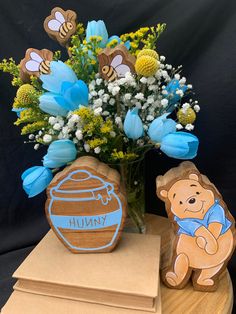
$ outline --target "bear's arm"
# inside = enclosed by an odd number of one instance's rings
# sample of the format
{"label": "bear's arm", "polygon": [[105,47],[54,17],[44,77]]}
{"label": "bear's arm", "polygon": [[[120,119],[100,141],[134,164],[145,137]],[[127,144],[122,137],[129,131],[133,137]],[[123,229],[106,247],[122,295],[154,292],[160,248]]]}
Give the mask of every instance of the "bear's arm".
{"label": "bear's arm", "polygon": [[219,236],[220,236],[222,228],[222,224],[217,222],[213,222],[209,224],[208,229],[217,240]]}
{"label": "bear's arm", "polygon": [[208,229],[216,239],[218,238],[221,233],[222,229],[222,228],[225,224],[225,213],[223,208],[219,205],[215,207],[214,207],[212,211],[209,216],[208,223]]}

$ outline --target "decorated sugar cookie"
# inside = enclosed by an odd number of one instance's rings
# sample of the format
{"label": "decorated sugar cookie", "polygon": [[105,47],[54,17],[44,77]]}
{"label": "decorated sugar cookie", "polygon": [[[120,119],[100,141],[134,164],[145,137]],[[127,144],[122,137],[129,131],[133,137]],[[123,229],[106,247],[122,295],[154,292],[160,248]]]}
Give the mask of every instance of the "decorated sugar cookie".
{"label": "decorated sugar cookie", "polygon": [[163,271],[163,280],[166,285],[171,288],[181,289],[185,286],[191,277],[195,289],[205,291],[213,291],[217,289],[218,279],[220,274],[226,267],[235,247],[235,222],[219,192],[206,176],[202,175],[191,162],[183,162],[177,167],[170,170],[163,176],[158,176],[156,181],[158,197],[165,202],[167,214],[173,224],[175,232],[175,240],[171,265]]}
{"label": "decorated sugar cookie", "polygon": [[65,46],[67,45],[69,41],[71,36],[76,32],[76,23],[77,15],[74,11],[70,10],[65,11],[61,8],[57,7],[51,11],[51,15],[46,18],[44,22],[44,28],[45,30],[51,38],[59,42],[60,45]]}
{"label": "decorated sugar cookie", "polygon": [[26,51],[24,59],[21,60],[20,67],[20,75],[22,80],[24,81],[28,81],[31,75],[39,77],[42,74],[49,74],[50,72],[50,63],[53,59],[53,54],[50,50],[46,49],[39,50],[34,48],[30,48]]}
{"label": "decorated sugar cookie", "polygon": [[46,203],[46,212],[49,223],[57,236],[70,251],[74,253],[85,253],[110,252],[116,245],[120,237],[126,215],[126,204],[125,197],[121,190],[119,173],[105,164],[90,156],[79,157],[72,165],[56,175],[50,184],[47,190],[48,199]]}
{"label": "decorated sugar cookie", "polygon": [[99,65],[99,71],[101,75],[105,80],[109,81],[113,81],[119,78],[124,77],[127,72],[135,73],[134,72],[135,57],[130,54],[124,45],[119,45],[114,48],[106,48],[98,55]]}

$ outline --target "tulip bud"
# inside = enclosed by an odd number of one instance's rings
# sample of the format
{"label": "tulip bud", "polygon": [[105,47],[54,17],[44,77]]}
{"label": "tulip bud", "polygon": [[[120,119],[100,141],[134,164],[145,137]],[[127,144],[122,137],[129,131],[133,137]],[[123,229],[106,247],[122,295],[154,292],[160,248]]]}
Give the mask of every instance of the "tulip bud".
{"label": "tulip bud", "polygon": [[148,134],[152,141],[153,141],[157,143],[161,142],[162,138],[166,135],[170,133],[176,132],[176,123],[175,121],[171,119],[167,119],[167,117],[169,114],[170,113],[166,113],[152,121],[152,122],[150,125],[148,132]]}
{"label": "tulip bud", "polygon": [[124,131],[127,137],[132,139],[135,140],[136,140],[142,136],[144,131],[143,130],[143,125],[141,119],[138,115],[138,109],[136,108],[133,109],[128,111],[125,118],[124,125]]}

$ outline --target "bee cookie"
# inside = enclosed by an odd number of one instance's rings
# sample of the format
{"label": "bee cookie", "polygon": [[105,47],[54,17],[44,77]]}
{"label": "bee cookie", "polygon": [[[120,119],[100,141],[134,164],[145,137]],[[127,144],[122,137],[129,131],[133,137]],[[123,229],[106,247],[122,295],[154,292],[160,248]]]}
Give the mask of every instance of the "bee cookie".
{"label": "bee cookie", "polygon": [[30,76],[33,75],[38,77],[42,74],[49,74],[50,72],[50,63],[53,59],[53,54],[54,53],[49,50],[45,49],[40,50],[32,48],[30,48],[26,50],[25,58],[21,60],[20,65],[20,76],[23,82],[29,81]]}
{"label": "bee cookie", "polygon": [[60,45],[65,46],[66,46],[69,41],[71,36],[76,32],[76,30],[77,22],[76,24],[77,15],[74,11],[70,10],[65,11],[62,9],[58,7],[56,7],[51,11],[51,15],[46,18],[44,22],[44,28],[45,30],[51,38],[59,42]]}
{"label": "bee cookie", "polygon": [[106,48],[98,55],[99,65],[99,70],[100,74],[105,80],[109,81],[113,81],[120,78],[124,77],[127,72],[135,73],[134,66],[136,58],[130,54],[124,45],[119,45],[114,48]]}

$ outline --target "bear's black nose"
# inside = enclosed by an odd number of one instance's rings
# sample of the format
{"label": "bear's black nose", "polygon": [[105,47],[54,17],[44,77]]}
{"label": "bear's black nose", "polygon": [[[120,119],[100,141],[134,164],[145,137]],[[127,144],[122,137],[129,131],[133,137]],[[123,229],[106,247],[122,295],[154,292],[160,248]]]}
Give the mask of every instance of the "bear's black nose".
{"label": "bear's black nose", "polygon": [[191,204],[193,204],[197,201],[196,200],[195,198],[191,198],[188,202]]}

